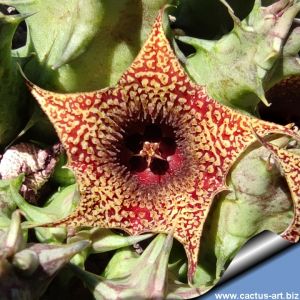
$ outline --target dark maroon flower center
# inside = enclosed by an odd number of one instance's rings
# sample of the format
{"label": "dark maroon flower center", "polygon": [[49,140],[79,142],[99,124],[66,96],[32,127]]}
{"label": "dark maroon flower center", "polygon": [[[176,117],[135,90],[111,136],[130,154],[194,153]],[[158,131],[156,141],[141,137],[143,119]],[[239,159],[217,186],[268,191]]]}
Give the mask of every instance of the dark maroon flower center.
{"label": "dark maroon flower center", "polygon": [[157,123],[149,123],[135,122],[130,124],[126,128],[123,141],[121,142],[120,153],[120,162],[127,167],[132,174],[143,172],[148,169],[155,175],[163,175],[167,173],[169,169],[169,162],[176,151],[177,145],[174,130],[168,125]]}

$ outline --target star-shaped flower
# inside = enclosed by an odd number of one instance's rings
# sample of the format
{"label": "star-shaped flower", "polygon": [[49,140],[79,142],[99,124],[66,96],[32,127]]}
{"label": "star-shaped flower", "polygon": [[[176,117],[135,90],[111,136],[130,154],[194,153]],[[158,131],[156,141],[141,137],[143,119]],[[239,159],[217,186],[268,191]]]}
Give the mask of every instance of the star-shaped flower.
{"label": "star-shaped flower", "polygon": [[[200,243],[203,227],[214,198],[220,192],[226,190],[226,176],[232,166],[249,145],[257,141],[258,136],[262,138],[273,133],[297,136],[290,128],[266,122],[233,110],[220,104],[208,96],[204,88],[191,82],[173,52],[165,36],[162,24],[162,11],[158,17],[147,41],[132,65],[123,75],[116,86],[92,92],[72,94],[59,94],[42,89],[29,82],[31,91],[52,122],[67,152],[68,158],[68,166],[75,172],[81,193],[81,202],[76,211],[68,217],[50,225],[81,226],[98,226],[106,228],[118,228],[130,234],[140,234],[146,232],[174,233],[174,237],[184,245],[189,264],[188,277],[191,281],[196,268]],[[283,150],[273,150],[287,174],[287,178],[297,210],[294,224],[285,232],[285,236],[294,241],[299,238],[299,162],[300,158]]]}

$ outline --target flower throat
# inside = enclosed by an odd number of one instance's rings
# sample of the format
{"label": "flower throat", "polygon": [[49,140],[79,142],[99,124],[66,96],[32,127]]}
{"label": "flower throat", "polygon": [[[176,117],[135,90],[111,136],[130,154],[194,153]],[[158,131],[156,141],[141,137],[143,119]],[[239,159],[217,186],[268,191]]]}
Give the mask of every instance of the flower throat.
{"label": "flower throat", "polygon": [[174,129],[170,126],[159,122],[160,121],[152,122],[135,121],[128,124],[123,135],[123,139],[120,141],[119,148],[119,162],[123,165],[133,174],[143,172],[148,169],[155,175],[165,175],[169,169],[169,161],[175,153],[177,148],[175,133]]}

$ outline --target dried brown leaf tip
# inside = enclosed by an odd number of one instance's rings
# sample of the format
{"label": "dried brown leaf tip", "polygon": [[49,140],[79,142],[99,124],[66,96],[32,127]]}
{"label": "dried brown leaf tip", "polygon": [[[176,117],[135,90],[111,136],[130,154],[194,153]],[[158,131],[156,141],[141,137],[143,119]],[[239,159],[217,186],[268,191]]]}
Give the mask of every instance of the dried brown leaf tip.
{"label": "dried brown leaf tip", "polygon": [[[239,156],[246,148],[257,140],[257,135],[264,137],[272,133],[284,134],[297,138],[295,133],[290,128],[270,123],[242,114],[220,104],[206,94],[205,88],[190,81],[171,48],[162,28],[162,11],[154,24],[150,36],[132,65],[123,75],[116,86],[92,92],[72,94],[59,94],[44,90],[28,82],[31,91],[52,122],[68,154],[69,166],[74,170],[79,184],[81,195],[80,205],[72,215],[51,225],[80,226],[96,226],[121,229],[130,234],[140,234],[144,232],[159,232],[168,233],[174,230],[174,237],[182,243],[186,251],[189,264],[188,278],[191,282],[196,268],[200,243],[203,227],[215,195],[226,189],[226,175]],[[296,241],[299,233],[299,194],[293,194],[297,214],[294,225],[289,228],[284,236]],[[299,158],[290,153],[293,163],[286,161],[286,165],[296,175],[289,180],[291,190],[297,185]],[[282,157],[278,154],[278,160],[283,161]]]}

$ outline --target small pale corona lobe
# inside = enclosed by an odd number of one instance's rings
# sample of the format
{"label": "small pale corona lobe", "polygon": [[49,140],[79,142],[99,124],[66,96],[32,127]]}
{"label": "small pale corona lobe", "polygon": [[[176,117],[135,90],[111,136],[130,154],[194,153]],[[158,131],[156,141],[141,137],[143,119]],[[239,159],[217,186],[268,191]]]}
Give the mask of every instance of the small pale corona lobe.
{"label": "small pale corona lobe", "polygon": [[[73,94],[58,94],[44,90],[28,82],[30,89],[53,124],[67,152],[70,166],[75,172],[81,192],[81,202],[76,211],[67,218],[48,225],[87,226],[96,226],[121,229],[130,234],[138,234],[146,232],[174,232],[174,237],[183,244],[188,258],[188,277],[191,282],[197,265],[202,230],[214,198],[217,193],[227,189],[225,181],[230,168],[249,145],[257,141],[257,134],[263,137],[273,133],[283,134],[296,137],[295,132],[289,128],[264,121],[242,114],[220,104],[208,96],[204,88],[191,82],[172,50],[162,28],[162,12],[160,12],[147,41],[131,66],[123,75],[116,86],[94,92]],[[165,175],[154,177],[153,185],[147,177],[149,184],[144,184],[143,177],[147,173],[132,174],[117,160],[120,150],[118,146],[124,135],[124,125],[129,120],[166,124],[174,129],[178,148],[176,155],[170,162],[170,169]],[[283,237],[294,240],[291,236],[299,235],[299,163],[299,158],[282,150],[274,152],[282,164],[295,204],[295,220]]]}

